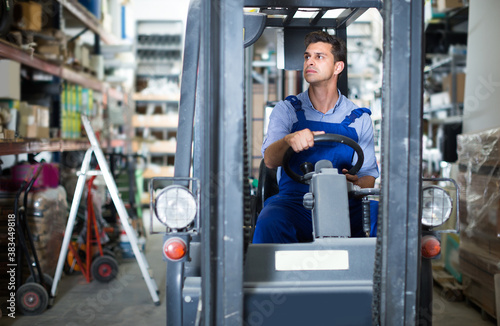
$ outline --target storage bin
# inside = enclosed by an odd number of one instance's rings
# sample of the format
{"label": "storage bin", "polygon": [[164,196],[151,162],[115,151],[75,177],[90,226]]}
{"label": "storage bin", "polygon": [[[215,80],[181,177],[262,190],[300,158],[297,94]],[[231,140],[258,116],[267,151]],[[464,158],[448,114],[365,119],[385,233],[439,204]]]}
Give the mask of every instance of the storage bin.
{"label": "storage bin", "polygon": [[80,3],[99,20],[101,19],[101,0],[79,0],[79,4]]}

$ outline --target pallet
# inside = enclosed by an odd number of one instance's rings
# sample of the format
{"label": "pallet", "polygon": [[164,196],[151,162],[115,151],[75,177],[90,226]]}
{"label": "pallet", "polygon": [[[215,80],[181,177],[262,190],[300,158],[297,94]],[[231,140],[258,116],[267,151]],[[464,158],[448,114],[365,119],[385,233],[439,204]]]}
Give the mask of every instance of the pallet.
{"label": "pallet", "polygon": [[446,300],[450,302],[455,302],[464,301],[463,287],[458,282],[455,278],[444,269],[444,265],[438,264],[440,265],[433,265],[433,276],[434,284],[440,288],[439,294]]}
{"label": "pallet", "polygon": [[466,295],[464,295],[465,300],[465,304],[469,307],[470,307],[478,311],[481,315],[481,319],[484,320],[493,321],[491,322],[497,321],[497,326],[499,321],[497,320],[495,316],[491,314],[488,310],[484,309],[481,303],[477,300],[473,298]]}

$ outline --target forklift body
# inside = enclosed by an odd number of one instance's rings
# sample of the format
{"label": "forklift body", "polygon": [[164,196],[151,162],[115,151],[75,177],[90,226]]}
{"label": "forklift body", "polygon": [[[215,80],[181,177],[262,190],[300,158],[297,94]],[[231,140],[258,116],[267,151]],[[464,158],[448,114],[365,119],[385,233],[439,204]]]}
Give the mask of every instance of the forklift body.
{"label": "forklift body", "polygon": [[[187,20],[175,169],[175,177],[152,181],[152,210],[167,227],[163,249],[167,263],[167,322],[169,326],[192,325],[320,325],[324,324],[349,325],[415,325],[424,313],[419,307],[420,256],[422,179],[421,170],[423,42],[423,1],[375,0],[192,0]],[[369,8],[380,10],[384,23],[381,179],[378,237],[353,239],[347,236],[327,234],[316,238],[312,243],[273,245],[249,245],[253,216],[247,180],[249,173],[247,138],[248,115],[245,104],[249,96],[249,70],[245,63],[244,45],[249,45],[258,38],[264,27],[283,28],[285,35],[285,53],[297,50],[296,39],[301,43],[306,32],[321,29],[334,29],[336,35],[345,39],[348,26]],[[156,206],[174,192],[179,193],[179,185],[191,193],[170,202],[180,211],[181,201],[186,208],[174,227],[166,222],[175,212],[157,212]],[[312,19],[293,18],[299,8],[318,9]],[[347,95],[347,71],[338,83],[340,91]],[[343,9],[338,18],[323,18],[329,9]],[[331,177],[325,168],[313,172],[311,178]],[[244,15],[245,8],[258,8],[259,15]],[[345,181],[335,183],[350,191]],[[292,58],[285,66],[294,67]],[[300,47],[300,59],[304,50]]]}

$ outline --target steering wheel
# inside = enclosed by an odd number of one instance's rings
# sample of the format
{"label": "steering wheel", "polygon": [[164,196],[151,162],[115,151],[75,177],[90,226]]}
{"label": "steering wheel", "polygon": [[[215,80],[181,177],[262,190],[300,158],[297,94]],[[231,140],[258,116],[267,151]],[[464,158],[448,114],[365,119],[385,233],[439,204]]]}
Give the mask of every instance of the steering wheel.
{"label": "steering wheel", "polygon": [[[347,145],[353,149],[357,153],[358,157],[356,164],[346,173],[354,175],[359,171],[363,164],[364,160],[364,155],[362,150],[358,143],[348,137],[342,135],[334,134],[322,134],[314,136],[314,142],[335,142]],[[282,165],[285,171],[290,178],[295,181],[304,184],[309,184],[306,175],[300,175],[295,172],[291,169],[289,164],[292,156],[295,152],[291,146],[285,153],[283,158]]]}

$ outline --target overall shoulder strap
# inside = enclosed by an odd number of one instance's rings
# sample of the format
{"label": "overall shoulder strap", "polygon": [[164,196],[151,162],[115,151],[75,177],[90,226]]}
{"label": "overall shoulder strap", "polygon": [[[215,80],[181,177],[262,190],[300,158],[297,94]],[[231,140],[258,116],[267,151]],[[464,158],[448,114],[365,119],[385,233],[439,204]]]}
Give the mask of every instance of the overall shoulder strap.
{"label": "overall shoulder strap", "polygon": [[354,110],[347,116],[345,118],[342,122],[342,124],[347,125],[349,125],[353,123],[356,119],[360,117],[365,113],[366,113],[369,115],[371,115],[371,111],[367,108],[358,108]]}
{"label": "overall shoulder strap", "polygon": [[302,110],[302,104],[300,100],[295,95],[291,95],[287,97],[286,98],[285,100],[290,102],[296,111],[297,112]]}

